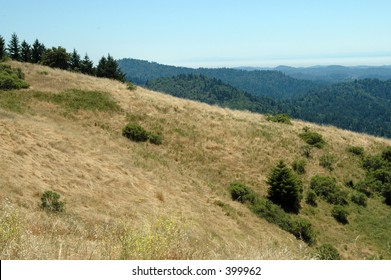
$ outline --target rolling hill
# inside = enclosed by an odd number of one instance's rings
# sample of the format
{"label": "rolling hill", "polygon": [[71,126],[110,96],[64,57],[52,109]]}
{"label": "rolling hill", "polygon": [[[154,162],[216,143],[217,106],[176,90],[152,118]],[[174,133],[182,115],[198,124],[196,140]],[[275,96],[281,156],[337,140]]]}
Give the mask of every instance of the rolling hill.
{"label": "rolling hill", "polygon": [[[349,198],[355,193],[352,188],[367,177],[361,158],[348,150],[358,146],[366,158],[375,162],[391,141],[335,128],[297,121],[291,125],[269,122],[264,115],[226,109],[174,97],[139,87],[131,91],[121,82],[26,63],[8,62],[12,67],[22,69],[29,89],[0,91],[0,157],[0,201],[1,259],[306,259],[319,258],[319,247],[331,243],[345,259],[391,259],[390,245],[391,209],[378,193],[368,197],[366,207],[359,206]],[[300,176],[306,196],[314,176],[331,176],[339,189],[348,196],[349,223],[342,225],[331,216],[333,205],[318,197],[316,208],[302,201],[300,214],[280,214],[287,217],[303,219],[312,225],[317,240],[313,245],[308,245],[278,225],[256,214],[249,205],[232,200],[229,190],[230,183],[239,182],[247,185],[260,197],[265,198],[268,189],[267,178],[280,159],[290,165],[294,160],[305,161],[305,172]],[[162,145],[154,145],[148,142],[132,142],[122,136],[122,129],[128,123],[134,123],[163,137]],[[48,190],[56,191],[65,202],[65,213],[54,214],[40,208],[42,194]],[[309,148],[300,135],[309,130],[319,133],[325,141],[324,148]]]}

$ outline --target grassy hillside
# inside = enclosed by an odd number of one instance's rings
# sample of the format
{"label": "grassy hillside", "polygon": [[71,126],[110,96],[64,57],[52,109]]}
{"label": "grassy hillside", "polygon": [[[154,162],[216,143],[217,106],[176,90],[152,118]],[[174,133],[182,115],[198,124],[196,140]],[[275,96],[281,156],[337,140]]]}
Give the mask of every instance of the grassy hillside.
{"label": "grassy hillside", "polygon": [[[345,151],[349,146],[361,146],[367,154],[379,154],[391,141],[329,127],[294,121],[292,126],[270,122],[262,115],[224,109],[177,98],[140,88],[130,92],[123,83],[34,65],[11,62],[11,66],[21,68],[30,87],[22,90],[0,91],[1,158],[0,167],[0,204],[0,251],[0,259],[124,259],[128,258],[151,259],[301,259],[316,258],[317,246],[328,243],[333,244],[344,258],[355,259],[378,258],[391,258],[390,245],[391,209],[377,196],[369,198],[366,209],[349,203],[349,224],[342,225],[334,220],[330,213],[332,206],[320,199],[315,208],[303,202],[299,216],[311,222],[317,235],[317,243],[309,246],[275,225],[255,215],[246,205],[233,201],[227,189],[232,182],[241,182],[249,186],[261,197],[267,194],[266,178],[280,159],[289,164],[296,159],[305,159],[306,171],[301,177],[306,192],[313,175],[332,175],[340,185],[349,180],[357,182],[366,176],[359,157]],[[157,145],[130,141],[122,136],[122,129],[129,121],[163,136],[163,144]],[[323,149],[312,149],[310,158],[302,157],[304,142],[299,136],[305,126],[321,134],[327,143]],[[48,213],[39,207],[41,194],[47,190],[57,191],[65,202],[65,212],[57,214]],[[334,168],[330,170],[319,165],[319,160],[326,155],[332,155]]]}

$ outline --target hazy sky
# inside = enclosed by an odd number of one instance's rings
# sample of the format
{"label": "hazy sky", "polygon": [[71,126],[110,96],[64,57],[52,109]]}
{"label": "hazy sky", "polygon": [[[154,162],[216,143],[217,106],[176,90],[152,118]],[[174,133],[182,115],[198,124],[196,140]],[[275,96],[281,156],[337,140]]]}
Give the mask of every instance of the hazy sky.
{"label": "hazy sky", "polygon": [[167,64],[195,67],[204,66],[218,67],[223,66],[276,66],[282,64],[294,66],[306,66],[320,64],[363,65],[391,65],[391,0],[385,0],[209,0],[95,0],[91,1],[75,0],[52,1],[34,0],[0,0],[0,34],[8,41],[14,31],[21,40],[31,43],[37,38],[47,46],[63,46],[70,52],[75,48],[82,56],[87,52],[96,63],[101,56],[109,53],[116,59],[131,57]]}

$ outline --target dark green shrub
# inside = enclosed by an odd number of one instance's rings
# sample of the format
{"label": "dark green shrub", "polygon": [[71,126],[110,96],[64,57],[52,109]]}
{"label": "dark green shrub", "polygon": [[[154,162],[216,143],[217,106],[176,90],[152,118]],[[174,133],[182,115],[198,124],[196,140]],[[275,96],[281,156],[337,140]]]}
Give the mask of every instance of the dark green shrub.
{"label": "dark green shrub", "polygon": [[327,202],[332,204],[339,205],[337,204],[343,205],[348,204],[347,197],[347,193],[343,191],[338,187],[337,187],[335,178],[327,176],[322,176],[316,175],[311,178],[310,189],[314,191],[318,197],[319,196]]}
{"label": "dark green shrub", "polygon": [[337,206],[334,206],[331,213],[332,215],[336,220],[337,221],[342,224],[347,224],[348,222],[348,217],[349,213],[346,209],[346,208],[340,205],[335,205]]}
{"label": "dark green shrub", "polygon": [[311,189],[309,189],[306,196],[306,203],[309,205],[316,207],[317,205],[317,196],[315,192]]}
{"label": "dark green shrub", "polygon": [[362,156],[364,153],[364,148],[359,146],[350,146],[347,148],[347,152],[348,152],[354,155]]}
{"label": "dark green shrub", "polygon": [[269,121],[281,123],[288,124],[292,125],[291,124],[291,119],[289,115],[287,114],[276,114],[274,115],[267,115],[266,118]]}
{"label": "dark green shrub", "polygon": [[341,260],[341,257],[338,251],[333,245],[329,244],[324,244],[318,247],[317,248],[317,258],[320,260]]}
{"label": "dark green shrub", "polygon": [[391,146],[387,146],[384,151],[383,151],[381,156],[383,160],[384,160],[389,163],[391,163]]}
{"label": "dark green shrub", "polygon": [[158,145],[162,144],[163,140],[162,136],[158,134],[150,133],[148,135],[148,139],[150,143],[157,145]]}
{"label": "dark green shrub", "polygon": [[42,194],[41,199],[41,205],[40,207],[45,210],[52,212],[61,212],[65,211],[65,204],[58,199],[60,199],[60,195],[58,193],[51,191],[46,191]]}
{"label": "dark green shrub", "polygon": [[364,193],[356,191],[351,194],[351,201],[358,205],[365,207],[367,206],[367,197]]}
{"label": "dark green shrub", "polygon": [[382,194],[384,198],[384,202],[388,205],[391,206],[391,184],[385,184],[382,189]]}
{"label": "dark green shrub", "polygon": [[330,154],[324,154],[326,155],[322,155],[319,159],[319,165],[331,171],[334,169],[333,164],[334,166],[335,161],[334,157]]}
{"label": "dark green shrub", "polygon": [[368,171],[375,170],[379,169],[386,165],[386,163],[382,157],[377,155],[375,156],[367,155],[369,156],[365,156],[362,161],[363,168],[364,168]]}
{"label": "dark green shrub", "polygon": [[9,66],[10,65],[0,64],[0,90],[6,90],[17,89],[28,88],[29,84],[25,81],[24,80],[24,75],[21,70],[22,69],[14,69]]}
{"label": "dark green shrub", "polygon": [[255,200],[256,195],[254,193],[250,188],[243,184],[239,183],[232,183],[229,187],[229,191],[233,200],[238,201],[242,203],[248,202],[253,203]]}
{"label": "dark green shrub", "polygon": [[302,198],[302,194],[303,190],[301,181],[286,165],[283,161],[279,161],[277,165],[270,173],[267,180],[267,184],[270,186],[268,190],[268,194],[267,198],[276,204],[280,205],[286,212],[298,213],[300,209],[300,202]]}
{"label": "dark green shrub", "polygon": [[123,128],[122,133],[122,135],[131,140],[137,142],[144,142],[148,140],[149,138],[149,133],[142,127],[138,125],[134,124],[128,124]]}
{"label": "dark green shrub", "polygon": [[315,243],[315,234],[313,230],[312,226],[310,222],[301,218],[298,218],[293,220],[290,231],[294,236],[310,245],[314,243]]}
{"label": "dark green shrub", "polygon": [[298,174],[303,174],[305,173],[306,161],[304,160],[294,160],[292,163],[292,169]]}
{"label": "dark green shrub", "polygon": [[306,142],[306,143],[310,145],[318,148],[322,148],[325,144],[325,142],[321,134],[308,130],[304,130],[304,132],[298,135]]}

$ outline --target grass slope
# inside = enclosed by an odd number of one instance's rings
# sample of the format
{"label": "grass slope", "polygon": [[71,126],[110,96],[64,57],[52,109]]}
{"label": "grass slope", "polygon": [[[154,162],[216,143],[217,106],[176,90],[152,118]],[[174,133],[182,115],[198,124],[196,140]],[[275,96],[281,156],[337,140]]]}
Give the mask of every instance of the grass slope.
{"label": "grass slope", "polygon": [[[266,176],[280,159],[290,163],[301,156],[304,141],[298,136],[305,125],[322,134],[326,141],[326,148],[312,150],[312,158],[307,159],[306,172],[302,177],[306,190],[312,176],[318,174],[334,176],[339,183],[350,179],[356,181],[366,176],[358,159],[345,151],[349,145],[362,146],[367,153],[377,153],[391,141],[328,127],[324,127],[302,122],[294,122],[290,126],[266,121],[265,116],[239,111],[234,111],[176,98],[141,88],[129,92],[122,83],[34,65],[11,62],[12,66],[21,68],[31,88],[13,92],[10,97],[0,91],[0,124],[1,128],[0,161],[0,207],[0,258],[5,259],[168,259],[305,259],[314,257],[316,247],[309,247],[286,232],[256,216],[244,205],[232,201],[227,190],[230,182],[239,181],[249,185],[261,196],[267,193]],[[330,216],[331,206],[321,201],[316,209],[304,204],[300,215],[311,221],[318,236],[318,244],[333,243],[344,258],[358,259],[373,258],[391,258],[387,245],[390,241],[389,227],[391,210],[378,199],[370,198],[367,209],[351,207],[351,221],[346,227],[339,224]],[[99,92],[104,99],[115,100],[120,108],[102,110],[95,106],[69,108],[66,102],[56,102],[58,97],[70,91],[79,96],[84,93]],[[120,135],[127,122],[136,123],[151,131],[162,134],[164,138],[162,146],[132,142]],[[40,196],[45,190],[57,191],[66,203],[66,212],[55,216],[39,208]],[[336,156],[335,169],[330,171],[319,166],[319,158],[326,153]],[[18,109],[4,104],[18,104]],[[13,102],[3,102],[4,98]],[[23,102],[18,101],[21,95]]]}

